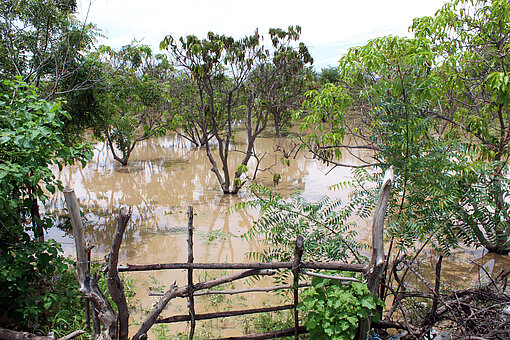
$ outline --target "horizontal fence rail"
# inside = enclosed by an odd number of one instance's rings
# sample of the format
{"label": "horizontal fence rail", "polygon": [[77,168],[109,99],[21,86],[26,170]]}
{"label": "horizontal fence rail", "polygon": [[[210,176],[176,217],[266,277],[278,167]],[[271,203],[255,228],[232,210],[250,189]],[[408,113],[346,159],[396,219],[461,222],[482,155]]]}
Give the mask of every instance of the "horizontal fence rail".
{"label": "horizontal fence rail", "polygon": [[[133,265],[129,264],[124,266],[118,266],[118,272],[145,271],[167,270],[178,269],[222,269],[226,270],[245,269],[292,269],[293,262],[269,262],[267,263],[169,263],[161,264]],[[307,269],[337,270],[355,272],[364,272],[368,270],[368,266],[365,264],[348,264],[340,262],[300,262],[300,268]]]}

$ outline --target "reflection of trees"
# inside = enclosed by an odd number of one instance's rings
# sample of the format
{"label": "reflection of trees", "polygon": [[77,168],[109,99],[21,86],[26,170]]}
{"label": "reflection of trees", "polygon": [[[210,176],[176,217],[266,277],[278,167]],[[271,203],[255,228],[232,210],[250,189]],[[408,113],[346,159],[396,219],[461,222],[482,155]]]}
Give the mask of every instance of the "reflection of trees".
{"label": "reflection of trees", "polygon": [[[210,170],[210,166],[204,149],[192,148],[181,138],[172,136],[143,141],[131,156],[131,164],[125,167],[115,164],[104,143],[98,143],[93,158],[86,167],[74,166],[56,174],[63,184],[73,186],[87,219],[87,242],[97,245],[96,252],[101,253],[108,251],[116,223],[116,216],[122,203],[133,207],[132,219],[126,231],[124,245],[121,249],[121,256],[130,259],[145,250],[151,252],[155,250],[143,247],[144,239],[151,238],[156,235],[167,234],[175,228],[185,226],[187,222],[185,214],[186,206],[192,204],[198,210],[207,211],[211,218],[204,223],[211,230],[219,230],[227,236],[241,224],[244,228],[252,225],[254,219],[244,211],[237,211],[232,215],[224,214],[230,206],[244,199],[243,195],[226,199],[216,188],[216,179]],[[277,189],[285,196],[289,195],[297,189],[304,190],[310,160],[299,157],[288,166],[283,166],[280,161],[280,155],[273,156],[274,142],[272,138],[259,138],[256,147],[258,154],[268,153],[261,166],[266,167],[276,163],[270,170],[281,173],[282,179]],[[218,259],[222,260],[223,255],[234,258],[234,245],[230,237],[225,237],[217,245]],[[47,204],[47,208],[58,214],[64,210],[64,199],[62,193],[56,193]],[[272,186],[272,173],[266,172],[259,174],[257,181],[268,186]],[[237,166],[243,157],[243,153],[233,152],[230,159],[232,168]],[[186,242],[180,235],[174,235],[176,242]],[[243,143],[243,138],[240,132],[236,143]],[[255,245],[249,244],[249,251],[255,250]],[[172,247],[166,240],[162,244]]]}

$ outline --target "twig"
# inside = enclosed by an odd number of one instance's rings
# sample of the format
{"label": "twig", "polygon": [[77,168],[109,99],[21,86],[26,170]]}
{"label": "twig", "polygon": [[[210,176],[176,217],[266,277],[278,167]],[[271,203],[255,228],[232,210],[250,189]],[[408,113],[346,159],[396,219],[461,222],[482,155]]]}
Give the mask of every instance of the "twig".
{"label": "twig", "polygon": [[78,330],[58,339],[59,340],[69,340],[79,336],[85,333],[86,332],[82,330]]}
{"label": "twig", "polygon": [[[207,290],[193,293],[194,296],[213,295],[233,295],[245,293],[260,292],[268,292],[278,290],[289,289],[293,287],[293,285],[281,285],[277,286],[258,288],[252,288],[232,290],[220,290],[222,291],[214,290]],[[162,292],[149,292],[148,296],[162,296],[165,294]],[[298,288],[310,287],[310,284],[299,284]]]}
{"label": "twig", "polygon": [[[282,305],[284,306],[267,307],[263,308],[249,309],[229,311],[200,314],[197,314],[194,316],[196,320],[205,320],[245,315],[260,313],[264,313],[291,309],[295,306],[291,305]],[[177,315],[161,319],[157,319],[155,323],[171,323],[189,321],[191,320],[189,313],[188,315]]]}
{"label": "twig", "polygon": [[[173,269],[187,269],[191,267],[194,269],[247,269],[292,269],[292,262],[270,262],[262,263],[258,263],[195,263],[191,264],[187,263],[170,263],[160,264],[138,265],[127,264],[127,265],[118,267],[119,272],[142,271],[164,270]],[[358,272],[366,272],[366,264],[348,264],[341,262],[301,262],[300,268],[315,269],[334,270]]]}
{"label": "twig", "polygon": [[330,275],[321,274],[317,273],[310,272],[302,270],[300,272],[303,274],[316,277],[329,279],[334,280],[342,281],[357,282],[361,282],[361,281],[355,278],[351,277],[345,277]]}

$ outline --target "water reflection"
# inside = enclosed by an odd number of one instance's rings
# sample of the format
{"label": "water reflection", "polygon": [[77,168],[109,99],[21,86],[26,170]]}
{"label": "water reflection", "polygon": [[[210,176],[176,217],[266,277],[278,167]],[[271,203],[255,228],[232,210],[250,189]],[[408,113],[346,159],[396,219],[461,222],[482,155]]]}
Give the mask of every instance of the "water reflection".
{"label": "water reflection", "polygon": [[[208,261],[214,258],[219,261],[244,259],[244,254],[258,249],[256,244],[236,242],[232,236],[238,236],[248,230],[257,216],[255,211],[237,211],[231,214],[226,213],[231,206],[248,199],[246,190],[236,196],[224,196],[220,190],[204,150],[192,147],[176,135],[172,135],[141,142],[134,151],[128,166],[123,167],[112,159],[110,152],[104,143],[96,144],[93,158],[86,167],[76,166],[68,167],[55,175],[65,184],[73,187],[83,209],[87,227],[87,241],[95,245],[97,254],[104,254],[109,248],[114,230],[116,213],[123,204],[133,208],[132,221],[127,228],[120,260],[133,262],[146,252],[146,245],[153,239],[163,243],[163,247],[169,246],[166,236],[171,234],[178,243],[183,241],[182,229],[187,225],[186,207],[192,204],[195,208],[195,228],[203,233],[214,232],[227,236],[217,237],[214,246],[206,245]],[[280,162],[281,154],[274,153],[275,143],[272,138],[260,138],[255,148],[259,155],[265,154],[259,167],[269,170],[258,174],[257,181],[267,186],[273,186],[273,172],[282,174],[278,190],[284,197],[300,190],[308,199],[316,199],[328,193],[328,186],[344,179],[348,171],[338,168],[328,176],[323,176],[330,169],[302,156],[298,157],[286,167]],[[57,213],[64,210],[64,199],[62,193],[56,193],[50,200],[47,208]],[[146,263],[161,260],[159,245],[151,244],[149,253],[144,256]],[[233,168],[242,161],[243,154],[232,150],[230,162]],[[53,234],[65,239],[58,231],[54,230]],[[243,138],[240,133],[238,145],[242,143]],[[167,254],[165,260],[175,257]],[[342,193],[331,193],[338,196]]]}

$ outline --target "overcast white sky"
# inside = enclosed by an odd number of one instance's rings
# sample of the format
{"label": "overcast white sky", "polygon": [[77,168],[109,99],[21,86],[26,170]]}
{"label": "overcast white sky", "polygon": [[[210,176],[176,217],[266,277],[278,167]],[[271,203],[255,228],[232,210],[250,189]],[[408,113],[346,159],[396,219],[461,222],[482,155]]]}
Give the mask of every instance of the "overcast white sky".
{"label": "overcast white sky", "polygon": [[192,33],[202,39],[210,31],[239,38],[253,33],[257,27],[260,33],[265,35],[270,27],[286,28],[290,25],[300,25],[302,29],[301,40],[310,48],[317,70],[327,66],[336,66],[339,58],[350,47],[364,44],[369,39],[385,35],[408,35],[408,28],[414,18],[432,14],[444,4],[444,0],[294,0],[261,0],[255,1],[235,0],[144,0],[79,0],[80,15],[83,19],[90,5],[88,21],[97,24],[109,40],[103,42],[117,48],[136,39],[157,49],[161,40],[168,34],[178,37]]}

